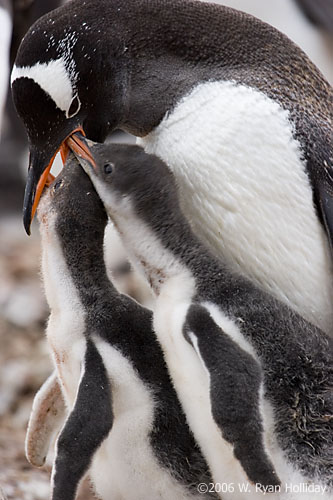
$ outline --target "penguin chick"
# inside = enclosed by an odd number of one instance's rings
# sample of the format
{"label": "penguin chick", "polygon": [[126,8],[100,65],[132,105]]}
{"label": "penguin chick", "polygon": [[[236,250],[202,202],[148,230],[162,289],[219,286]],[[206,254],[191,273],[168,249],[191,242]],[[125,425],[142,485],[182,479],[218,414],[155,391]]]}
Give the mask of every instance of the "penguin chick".
{"label": "penguin chick", "polygon": [[[103,206],[88,177],[83,171],[75,158],[71,157],[62,173],[46,191],[42,198],[38,214],[42,239],[42,265],[45,289],[51,312],[47,330],[47,337],[69,415],[58,439],[52,477],[53,487],[53,500],[73,500],[81,479],[88,470],[99,498],[107,500],[143,500],[159,498],[165,500],[203,498],[197,487],[202,482],[208,484],[212,481],[208,466],[190,430],[170,378],[161,348],[152,329],[152,314],[130,298],[117,292],[108,278],[103,257],[103,240],[107,217]],[[217,498],[216,493],[207,493],[204,498]]]}
{"label": "penguin chick", "polygon": [[[91,150],[95,159],[95,166],[81,157],[80,162],[90,177],[136,266],[142,270],[157,296],[154,318],[154,328],[164,351],[171,375],[191,427],[209,463],[216,483],[224,483],[227,469],[229,481],[237,484],[236,468],[226,466],[238,459],[251,482],[261,483],[260,477],[268,474],[270,459],[282,483],[272,481],[279,498],[296,499],[298,494],[283,490],[287,483],[311,484],[323,488],[317,496],[312,489],[301,499],[331,499],[333,483],[333,462],[332,458],[333,370],[332,339],[289,308],[244,278],[231,271],[223,262],[216,259],[194,235],[179,206],[175,180],[168,168],[159,158],[147,154],[137,146],[111,145],[95,145]],[[224,498],[233,498],[227,492]]]}

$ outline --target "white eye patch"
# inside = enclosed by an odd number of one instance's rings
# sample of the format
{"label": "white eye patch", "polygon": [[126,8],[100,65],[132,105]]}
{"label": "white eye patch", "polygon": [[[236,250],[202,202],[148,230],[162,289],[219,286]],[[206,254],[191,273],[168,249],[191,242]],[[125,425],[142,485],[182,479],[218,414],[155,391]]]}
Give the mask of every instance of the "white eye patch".
{"label": "white eye patch", "polygon": [[81,104],[78,96],[74,94],[72,83],[66,68],[63,57],[46,63],[37,63],[31,67],[27,66],[21,67],[14,65],[11,77],[11,85],[17,79],[25,77],[31,79],[41,87],[52,99],[58,108],[65,112],[68,119],[79,111]]}

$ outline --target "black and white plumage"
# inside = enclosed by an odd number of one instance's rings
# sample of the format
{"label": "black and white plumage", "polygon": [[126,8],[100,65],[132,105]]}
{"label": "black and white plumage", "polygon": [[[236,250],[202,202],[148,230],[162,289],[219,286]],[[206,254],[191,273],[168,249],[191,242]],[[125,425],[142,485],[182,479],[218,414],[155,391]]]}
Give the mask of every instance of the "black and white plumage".
{"label": "black and white plumage", "polygon": [[90,139],[101,141],[116,127],[138,135],[146,151],[158,155],[170,166],[178,181],[183,209],[196,233],[217,256],[223,256],[234,269],[242,273],[328,332],[333,332],[333,279],[330,246],[332,239],[332,89],[306,55],[286,37],[270,26],[246,14],[217,5],[188,0],[129,0],[125,3],[121,0],[73,0],[65,6],[44,17],[32,27],[20,47],[12,75],[12,91],[17,110],[26,126],[30,142],[30,166],[24,206],[25,226],[29,230],[32,212],[38,201],[36,194],[46,178],[47,167],[55,152],[77,128],[82,128]]}
{"label": "black and white plumage", "polygon": [[[152,329],[152,313],[129,298],[117,292],[107,277],[103,256],[103,239],[107,218],[104,208],[88,177],[72,157],[62,173],[42,198],[38,214],[41,226],[43,256],[42,263],[45,289],[51,312],[47,329],[47,336],[69,415],[57,441],[53,475],[53,500],[69,500],[74,498],[79,481],[88,469],[99,498],[110,500],[122,498],[140,500],[160,498],[165,500],[202,498],[196,487],[201,482],[209,483],[211,479],[207,464],[187,424],[186,419],[171,382],[161,349]],[[27,445],[28,456],[42,456],[44,433],[41,446]],[[37,434],[33,418],[30,424],[30,442]]]}
{"label": "black and white plumage", "polygon": [[[162,346],[174,384],[187,415],[188,420],[211,468],[215,482],[240,484],[242,480],[234,458],[239,460],[251,481],[262,472],[263,457],[268,456],[281,482],[275,484],[275,498],[292,500],[299,498],[296,490],[289,491],[287,485],[307,484],[312,486],[302,495],[302,500],[330,499],[333,491],[333,462],[332,451],[333,429],[333,340],[285,305],[261,290],[245,278],[231,271],[225,263],[216,259],[194,235],[179,206],[175,181],[167,166],[158,158],[147,154],[137,146],[96,145],[91,148],[96,163],[94,167],[85,159],[80,160],[102,200],[108,213],[114,222],[133,261],[145,274],[157,296],[154,318],[155,332]],[[261,494],[252,487],[243,498],[255,498]],[[225,439],[218,441],[216,427]],[[229,491],[223,498],[234,498]],[[230,443],[231,447],[222,446],[222,441]]]}

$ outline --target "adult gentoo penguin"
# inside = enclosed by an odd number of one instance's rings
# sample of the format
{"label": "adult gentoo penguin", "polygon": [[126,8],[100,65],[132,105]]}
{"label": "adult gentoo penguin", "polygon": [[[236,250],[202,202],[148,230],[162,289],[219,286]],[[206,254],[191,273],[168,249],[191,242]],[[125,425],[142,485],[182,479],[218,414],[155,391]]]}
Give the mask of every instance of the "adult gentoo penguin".
{"label": "adult gentoo penguin", "polygon": [[[103,257],[103,240],[107,217],[103,206],[88,177],[73,158],[69,158],[65,169],[43,196],[38,212],[42,238],[42,264],[45,289],[51,312],[47,329],[47,337],[69,415],[58,438],[53,471],[53,500],[73,500],[80,480],[88,470],[99,498],[106,500],[144,500],[149,499],[186,500],[203,498],[197,485],[212,482],[208,466],[191,432],[171,381],[161,348],[152,329],[152,313],[127,296],[119,294],[108,279]],[[35,462],[43,458],[47,432],[36,432],[35,417],[30,422],[28,456]],[[48,383],[37,400],[36,412],[41,398],[50,401]],[[51,404],[60,409],[59,398]],[[33,442],[36,437],[41,439],[41,444]],[[218,498],[214,492],[207,498]],[[49,384],[57,386],[52,378]]]}
{"label": "adult gentoo penguin", "polygon": [[216,255],[222,255],[231,266],[290,305],[310,320],[329,332],[333,330],[333,288],[332,263],[329,248],[333,235],[331,186],[332,158],[332,89],[304,53],[283,35],[268,25],[246,14],[217,5],[190,0],[92,0],[88,2],[74,0],[36,22],[21,44],[12,75],[12,91],[17,110],[25,124],[30,142],[30,164],[24,204],[24,220],[27,231],[55,153],[76,129],[83,130],[90,139],[104,141],[108,133],[117,127],[139,136],[147,152],[155,153],[168,164],[176,176],[180,190],[182,207],[197,235],[208,244]]}
{"label": "adult gentoo penguin", "polygon": [[268,475],[268,465],[272,463],[281,483],[271,477],[271,489],[255,485],[242,490],[245,498],[255,498],[263,492],[277,493],[272,498],[298,500],[300,491],[296,485],[303,484],[301,500],[331,499],[333,491],[333,460],[332,453],[333,431],[333,343],[331,338],[291,309],[240,275],[233,273],[223,261],[215,258],[193,233],[179,206],[175,181],[169,169],[159,158],[147,154],[137,146],[97,145],[91,149],[96,162],[94,167],[85,159],[81,159],[82,166],[90,176],[132,259],[145,274],[157,296],[154,312],[154,329],[163,349],[174,384],[192,429],[210,465],[215,483],[235,484],[235,492],[225,491],[223,498],[242,498],[236,467],[230,467],[237,457],[252,483],[261,483],[254,478],[260,472]]}

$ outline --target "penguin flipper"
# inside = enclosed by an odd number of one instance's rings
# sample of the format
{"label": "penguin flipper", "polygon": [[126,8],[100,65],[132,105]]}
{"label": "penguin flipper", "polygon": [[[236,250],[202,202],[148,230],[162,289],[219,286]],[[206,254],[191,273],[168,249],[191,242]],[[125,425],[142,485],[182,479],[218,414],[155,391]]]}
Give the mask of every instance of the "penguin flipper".
{"label": "penguin flipper", "polygon": [[77,393],[75,404],[57,440],[56,455],[53,467],[52,480],[53,485],[52,494],[52,500],[74,500],[79,483],[88,469],[95,452],[107,436],[112,427],[113,422],[112,401],[111,389],[103,361],[94,343],[88,339],[86,350],[83,371]]}
{"label": "penguin flipper", "polygon": [[205,368],[209,372],[210,386],[211,411],[215,422],[221,431],[223,438],[234,446],[234,455],[239,461],[251,482],[260,484],[266,487],[279,485],[280,481],[265,450],[263,442],[263,429],[259,406],[261,379],[261,368],[255,359],[235,342],[217,325],[209,313],[203,306],[193,305],[189,308],[184,329],[184,336],[197,352]]}
{"label": "penguin flipper", "polygon": [[49,448],[52,439],[60,428],[66,416],[66,409],[60,385],[55,370],[44,383],[35,395],[28,425],[25,442],[25,451],[27,460],[35,467],[40,467],[44,465]]}

